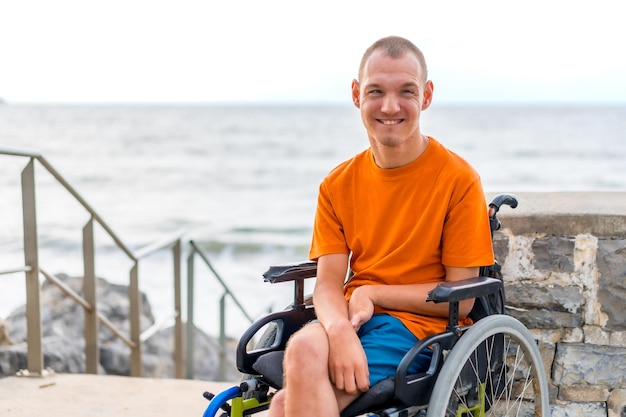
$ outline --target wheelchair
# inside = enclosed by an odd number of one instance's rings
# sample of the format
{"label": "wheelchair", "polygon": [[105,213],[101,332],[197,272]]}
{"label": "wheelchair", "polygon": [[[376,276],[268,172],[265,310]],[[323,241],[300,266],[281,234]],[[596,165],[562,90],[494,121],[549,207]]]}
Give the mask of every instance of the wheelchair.
{"label": "wheelchair", "polygon": [[[504,313],[504,288],[500,267],[497,263],[480,269],[480,276],[459,281],[441,283],[429,293],[427,301],[449,303],[449,318],[446,331],[421,340],[405,354],[394,375],[376,384],[341,412],[341,417],[350,417],[362,415],[385,417],[406,417],[417,416],[436,417],[533,416],[550,417],[548,382],[537,343],[521,322]],[[304,294],[304,280],[316,276],[316,265],[313,261],[300,264],[271,267],[264,275],[264,280],[271,283],[294,282],[294,301],[287,309],[269,314],[255,322],[242,336],[237,347],[237,365],[243,376],[242,382],[216,395],[207,392],[203,395],[210,400],[203,417],[212,417],[221,411],[220,417],[243,417],[268,409],[274,393],[283,386],[282,362],[285,346],[290,336],[304,325],[316,317],[312,303]],[[491,234],[501,226],[496,214],[502,205],[517,207],[517,198],[510,194],[498,194],[488,206]],[[475,298],[474,308],[470,314],[473,324],[469,326],[459,326],[459,301]],[[428,370],[413,375],[408,373],[409,367],[419,354],[428,350],[432,353]]]}

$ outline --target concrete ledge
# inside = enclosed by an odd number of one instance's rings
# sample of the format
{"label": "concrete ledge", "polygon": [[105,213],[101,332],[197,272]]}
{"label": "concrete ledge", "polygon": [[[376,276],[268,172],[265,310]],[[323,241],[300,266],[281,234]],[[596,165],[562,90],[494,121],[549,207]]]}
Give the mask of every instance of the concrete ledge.
{"label": "concrete ledge", "polygon": [[72,374],[54,374],[48,377],[9,377],[0,379],[0,415],[20,417],[32,416],[69,417],[84,417],[97,416],[101,417],[136,416],[201,417],[209,402],[201,396],[204,391],[217,393],[234,384],[193,380],[135,378],[119,376]]}
{"label": "concrete ledge", "polygon": [[[514,234],[539,233],[556,236],[568,235],[573,236],[583,233],[587,233],[603,237],[621,237],[626,236],[626,192],[555,192],[545,193],[513,193],[518,197],[519,205],[514,211],[505,206],[501,210],[499,216],[505,228],[510,229]],[[498,193],[487,193],[488,201]]]}

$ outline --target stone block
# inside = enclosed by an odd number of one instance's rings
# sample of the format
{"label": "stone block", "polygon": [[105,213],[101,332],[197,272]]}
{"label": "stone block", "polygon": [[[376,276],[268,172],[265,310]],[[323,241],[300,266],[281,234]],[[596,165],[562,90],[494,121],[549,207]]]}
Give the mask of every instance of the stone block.
{"label": "stone block", "polygon": [[532,245],[532,249],[534,253],[534,265],[535,269],[546,270],[557,272],[574,272],[574,254],[575,242],[572,238],[553,236],[535,239]]}
{"label": "stone block", "polygon": [[607,405],[608,417],[626,417],[626,387],[622,388],[616,389],[611,392],[607,401]]}
{"label": "stone block", "polygon": [[539,340],[540,343],[546,343],[554,345],[559,342],[563,341],[564,333],[564,329],[529,329],[529,330],[535,339],[535,340]]}
{"label": "stone block", "polygon": [[611,389],[623,385],[626,373],[626,348],[593,345],[587,344],[572,344],[562,343],[557,345],[553,370],[553,382],[558,386],[592,385]]}
{"label": "stone block", "polygon": [[527,309],[544,309],[559,312],[566,312],[580,315],[582,303],[582,292],[579,286],[574,286],[548,285],[542,284],[507,284],[505,288],[507,301],[507,304],[518,308]]}
{"label": "stone block", "polygon": [[580,314],[576,315],[562,312],[556,312],[544,309],[540,310],[530,309],[532,310],[514,310],[508,311],[509,314],[522,322],[526,327],[536,329],[574,328],[582,326],[582,317]]}
{"label": "stone block", "polygon": [[610,345],[610,333],[598,326],[586,326],[583,328],[584,334],[584,342],[588,344],[597,345]]}
{"label": "stone block", "polygon": [[605,402],[581,403],[575,402],[572,402],[561,405],[556,405],[552,406],[552,413],[551,417],[607,417],[607,408]]}
{"label": "stone block", "polygon": [[563,401],[572,402],[600,402],[607,401],[610,391],[605,387],[598,387],[583,385],[575,385],[571,386],[564,386],[559,388],[558,399]]}
{"label": "stone block", "polygon": [[574,328],[572,328],[564,329],[563,337],[561,341],[563,342],[572,343],[583,343],[584,341],[584,334],[582,329],[578,327]]}
{"label": "stone block", "polygon": [[608,319],[604,326],[609,330],[616,331],[626,331],[626,310],[624,307],[626,304],[626,240],[611,239],[599,240],[598,246],[597,263],[599,274],[597,296],[601,311]]}
{"label": "stone block", "polygon": [[516,284],[508,283],[505,288],[508,306],[512,307],[509,313],[530,328],[549,329],[578,328],[582,326],[583,322],[582,309],[582,294],[580,288],[576,286],[547,285],[522,283]]}
{"label": "stone block", "polygon": [[[516,235],[518,236],[508,235],[509,239],[509,252],[505,262],[502,266],[502,271],[505,282],[518,282],[530,279],[545,279],[545,277],[541,277],[542,271],[538,272],[534,270],[533,263],[532,243],[536,237],[535,235]],[[502,233],[510,233],[510,231],[506,230]],[[548,275],[544,273],[542,275]]]}
{"label": "stone block", "polygon": [[611,332],[610,337],[610,343],[609,341],[610,346],[621,347],[626,347],[626,332]]}

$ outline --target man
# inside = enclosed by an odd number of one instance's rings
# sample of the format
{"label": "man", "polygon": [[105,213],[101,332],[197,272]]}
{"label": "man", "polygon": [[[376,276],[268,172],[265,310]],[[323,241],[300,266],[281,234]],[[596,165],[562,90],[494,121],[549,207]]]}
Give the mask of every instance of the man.
{"label": "man", "polygon": [[[320,186],[310,257],[319,263],[313,298],[318,321],[307,325],[290,338],[284,358],[284,387],[272,400],[270,416],[338,416],[343,409],[375,383],[393,374],[401,358],[417,340],[444,330],[447,322],[448,305],[426,303],[427,293],[440,282],[458,280],[478,275],[479,266],[493,263],[493,253],[484,196],[479,176],[465,161],[420,130],[420,114],[431,105],[434,84],[427,79],[427,68],[421,51],[408,40],[396,36],[378,40],[365,53],[360,64],[359,79],[352,82],[352,98],[361,115],[369,140],[370,148],[332,170]],[[465,318],[473,304],[473,300],[461,303],[460,314]],[[422,358],[412,371],[428,366],[428,358]],[[353,276],[344,284],[349,265]]]}

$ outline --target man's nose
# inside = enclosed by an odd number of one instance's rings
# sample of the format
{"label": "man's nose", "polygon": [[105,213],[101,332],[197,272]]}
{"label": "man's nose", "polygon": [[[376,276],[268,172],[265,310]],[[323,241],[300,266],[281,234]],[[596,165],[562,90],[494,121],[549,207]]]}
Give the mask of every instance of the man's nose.
{"label": "man's nose", "polygon": [[387,94],[383,99],[381,111],[386,114],[394,114],[398,112],[400,108],[399,103],[398,97],[394,94]]}

